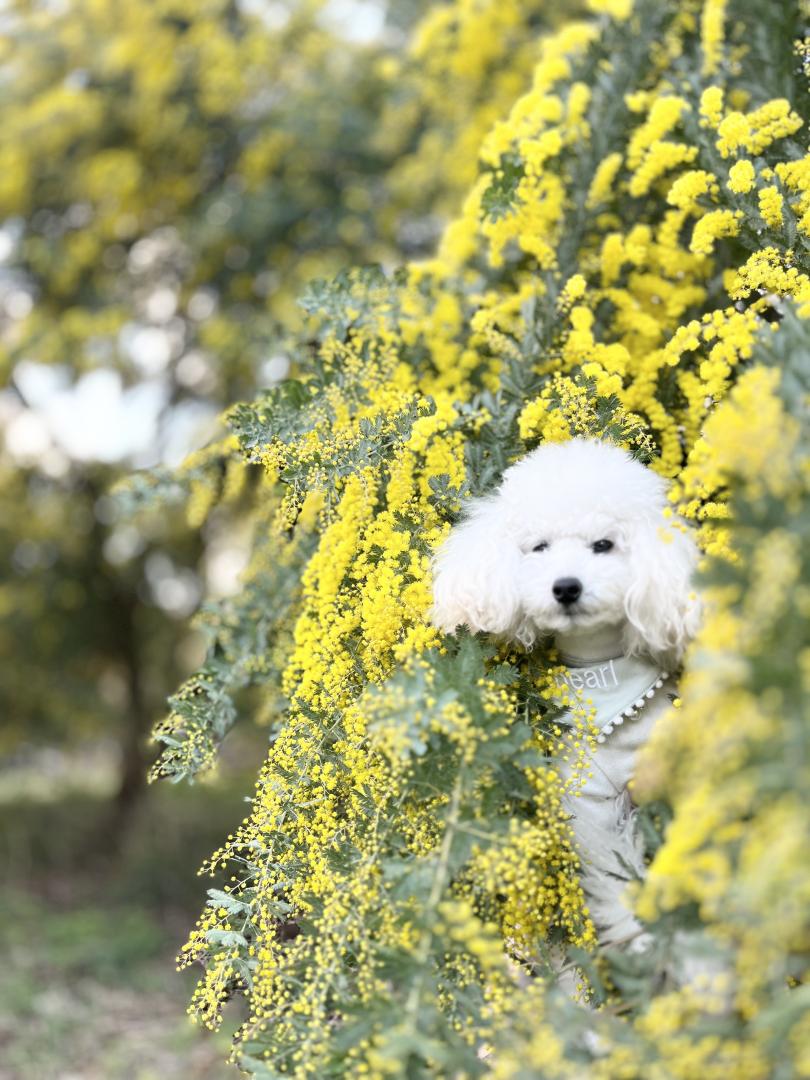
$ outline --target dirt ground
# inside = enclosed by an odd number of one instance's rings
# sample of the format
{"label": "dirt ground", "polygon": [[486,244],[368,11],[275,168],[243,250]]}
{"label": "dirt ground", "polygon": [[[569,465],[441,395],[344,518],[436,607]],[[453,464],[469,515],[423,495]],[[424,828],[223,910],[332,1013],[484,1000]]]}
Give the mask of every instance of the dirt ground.
{"label": "dirt ground", "polygon": [[229,1004],[221,1033],[214,1034],[195,1026],[185,1012],[200,970],[176,972],[175,956],[205,903],[207,889],[221,883],[197,876],[198,865],[245,812],[242,781],[230,790],[157,786],[151,789],[128,833],[111,856],[96,858],[91,844],[109,809],[103,800],[81,795],[47,803],[0,798],[0,865],[4,866],[0,891],[0,1080],[239,1080],[240,1070],[228,1064],[231,1036],[242,1020],[243,1001]]}
{"label": "dirt ground", "polygon": [[174,976],[171,956],[156,958],[150,970],[139,970],[138,986],[116,986],[92,977],[61,978],[55,972],[41,979],[32,977],[23,988],[16,973],[17,1002],[0,1016],[0,1080],[157,1080],[234,1080],[239,1071],[227,1064],[228,1038],[220,1034],[214,1036],[195,1027],[185,1015],[184,987],[172,987]]}

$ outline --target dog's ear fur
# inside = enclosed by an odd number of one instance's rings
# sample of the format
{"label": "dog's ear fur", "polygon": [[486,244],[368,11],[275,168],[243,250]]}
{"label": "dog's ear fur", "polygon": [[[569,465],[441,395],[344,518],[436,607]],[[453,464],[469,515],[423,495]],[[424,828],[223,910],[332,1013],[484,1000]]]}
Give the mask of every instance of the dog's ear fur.
{"label": "dog's ear fur", "polygon": [[625,642],[628,654],[650,653],[675,666],[679,663],[686,646],[697,631],[700,619],[700,606],[695,594],[692,580],[699,553],[689,529],[680,522],[671,524],[656,515],[641,520],[630,528],[629,541],[634,570],[634,581],[625,600],[627,623]]}
{"label": "dog's ear fur", "polygon": [[473,632],[481,631],[498,635],[515,636],[520,618],[520,599],[517,588],[516,567],[519,551],[506,535],[502,519],[503,511],[498,496],[475,502],[465,521],[454,527],[433,559],[433,587],[434,603],[431,614],[433,624],[446,633],[452,633],[460,626],[466,626]]}

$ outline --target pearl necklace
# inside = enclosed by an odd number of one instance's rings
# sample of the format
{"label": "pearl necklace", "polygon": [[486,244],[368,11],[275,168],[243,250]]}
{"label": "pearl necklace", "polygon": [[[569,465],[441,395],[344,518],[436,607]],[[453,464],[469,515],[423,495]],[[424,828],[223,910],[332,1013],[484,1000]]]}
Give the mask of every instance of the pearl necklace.
{"label": "pearl necklace", "polygon": [[558,684],[563,694],[593,707],[593,720],[598,730],[597,741],[602,744],[624,720],[636,718],[640,712],[662,686],[669,675],[646,657],[621,656],[605,660],[591,660],[585,663],[561,654],[561,659],[566,666],[565,671],[558,676]]}
{"label": "pearl necklace", "polygon": [[649,700],[653,698],[669,676],[667,672],[662,672],[653,685],[640,697],[610,720],[603,725],[597,738],[597,742],[601,744],[605,743],[607,738],[613,731],[615,727],[623,724],[625,718],[636,719]]}

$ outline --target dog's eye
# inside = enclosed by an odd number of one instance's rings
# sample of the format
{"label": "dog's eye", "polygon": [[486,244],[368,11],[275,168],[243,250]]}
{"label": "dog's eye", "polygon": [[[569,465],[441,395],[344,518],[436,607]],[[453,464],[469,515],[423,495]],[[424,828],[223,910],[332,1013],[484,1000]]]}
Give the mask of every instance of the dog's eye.
{"label": "dog's eye", "polygon": [[541,541],[532,548],[532,552],[542,552],[546,550],[549,546],[547,541]]}
{"label": "dog's eye", "polygon": [[605,553],[611,551],[615,544],[607,538],[598,540],[592,544],[592,551],[595,553]]}

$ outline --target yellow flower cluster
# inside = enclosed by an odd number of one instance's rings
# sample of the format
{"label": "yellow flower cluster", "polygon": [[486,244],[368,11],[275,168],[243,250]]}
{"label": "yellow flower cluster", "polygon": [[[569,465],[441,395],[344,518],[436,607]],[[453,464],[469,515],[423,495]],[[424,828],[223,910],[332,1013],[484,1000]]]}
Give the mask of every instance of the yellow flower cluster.
{"label": "yellow flower cluster", "polygon": [[724,159],[743,150],[755,156],[761,154],[777,140],[793,135],[802,125],[802,120],[785,99],[775,99],[748,114],[737,111],[730,111],[717,125],[717,148]]}
{"label": "yellow flower cluster", "polygon": [[766,247],[757,251],[732,275],[729,292],[733,299],[746,299],[754,293],[768,292],[778,297],[789,297],[798,302],[800,315],[810,315],[810,273],[801,270],[795,265],[793,252],[789,249],[783,252],[774,247]]}
{"label": "yellow flower cluster", "polygon": [[798,229],[806,235],[810,229],[810,153],[798,161],[786,163],[778,163],[773,170],[788,192],[797,197],[791,204],[791,209],[798,220]]}
{"label": "yellow flower cluster", "polygon": [[[733,584],[719,582],[707,595],[708,614],[693,649],[683,687],[683,707],[658,727],[640,771],[653,792],[665,785],[676,814],[642,891],[637,910],[646,920],[693,902],[721,950],[728,950],[720,1009],[734,1008],[749,1019],[759,1015],[765,1002],[789,1009],[790,980],[806,969],[807,925],[795,902],[808,891],[800,852],[810,828],[807,812],[792,784],[801,785],[807,764],[794,761],[779,784],[771,785],[766,776],[791,742],[801,710],[789,674],[769,662],[785,641],[786,655],[803,655],[806,580],[799,523],[808,503],[806,431],[786,403],[780,370],[756,366],[745,373],[709,421],[683,475],[683,484],[696,499],[730,487],[738,509],[745,507],[747,525],[735,535],[736,563]],[[806,1034],[796,1029],[789,1044],[779,1050],[781,1061],[791,1060],[798,1076],[807,1050]],[[772,1064],[755,1041],[746,1048],[751,1057],[739,1068],[754,1077],[770,1076]],[[773,499],[779,500],[781,523],[771,523]]]}
{"label": "yellow flower cluster", "polygon": [[669,204],[683,210],[700,213],[696,202],[702,195],[718,196],[718,186],[714,174],[701,170],[693,170],[680,175],[670,188],[667,198]]}
{"label": "yellow flower cluster", "polygon": [[734,164],[729,171],[728,188],[736,194],[744,194],[750,191],[754,186],[756,175],[755,170],[751,162],[746,159],[742,159]]}
{"label": "yellow flower cluster", "polygon": [[717,239],[737,236],[739,232],[739,222],[742,216],[742,212],[722,209],[709,212],[702,217],[695,225],[690,243],[690,250],[696,254],[703,255],[708,255],[712,253]]}
{"label": "yellow flower cluster", "polygon": [[[799,586],[801,557],[788,529],[765,535],[760,557],[739,550],[730,529],[729,489],[747,500],[798,499],[808,472],[795,462],[798,433],[779,394],[779,374],[753,360],[787,332],[764,321],[788,301],[807,318],[808,165],[793,141],[801,120],[787,99],[756,97],[739,27],[726,42],[726,3],[686,3],[661,29],[659,5],[603,1],[590,5],[600,19],[569,24],[540,42],[532,83],[482,142],[478,177],[433,258],[411,266],[398,290],[352,295],[346,329],[336,320],[316,341],[317,362],[298,387],[307,402],[288,424],[279,397],[253,407],[249,423],[233,418],[252,456],[287,485],[290,524],[311,488],[320,491],[317,546],[307,562],[284,685],[290,707],[273,740],[249,818],[210,863],[251,869],[233,888],[249,907],[250,1017],[241,1039],[255,1040],[293,1076],[329,1075],[333,1030],[342,1019],[392,995],[391,956],[411,973],[396,1026],[364,1030],[348,1052],[357,1076],[409,1075],[396,1061],[411,1061],[414,1075],[439,1075],[436,1030],[473,1055],[494,1044],[492,1076],[581,1075],[582,1042],[570,1046],[547,1018],[556,1006],[521,973],[538,970],[542,937],[596,953],[593,983],[604,982],[603,1002],[617,1001],[579,889],[554,754],[577,754],[553,720],[548,659],[485,654],[483,671],[463,666],[482,644],[443,641],[430,624],[430,558],[468,493],[490,487],[509,462],[536,443],[585,434],[619,441],[674,481],[673,501],[697,526],[703,548],[736,572],[750,566],[755,584],[736,584],[709,617],[684,686],[683,705],[650,758],[649,774],[673,801],[675,817],[639,900],[639,913],[650,922],[691,902],[714,937],[736,946],[736,1004],[744,1025],[705,1037],[700,1026],[717,1002],[686,987],[630,1003],[627,1018],[594,1019],[605,1045],[588,1067],[595,1077],[736,1075],[765,1080],[770,1062],[747,1021],[767,1024],[768,987],[794,970],[808,931],[786,887],[808,888],[796,868],[804,813],[789,792],[758,807],[759,788],[740,767],[774,731],[783,701],[746,685],[746,667]],[[207,912],[186,950],[209,964],[195,1004],[205,1021],[215,1022],[224,989],[244,976],[245,951],[227,906]],[[514,8],[458,4],[437,9],[423,29],[422,51],[478,26],[478,35],[517,25]],[[476,80],[493,60],[498,44],[475,38],[467,62]],[[430,60],[427,92],[435,93],[434,76],[464,62],[455,44]],[[754,867],[767,844],[776,844],[778,869],[757,893]],[[492,795],[507,740],[515,795]],[[587,720],[574,703],[572,723],[581,748],[589,738]],[[629,42],[647,42],[643,60],[628,61]],[[681,76],[696,54],[703,75]],[[287,916],[301,932],[284,937]],[[774,597],[763,585],[774,566]]]}
{"label": "yellow flower cluster", "polygon": [[724,25],[726,16],[727,0],[708,0],[703,6],[701,18],[701,44],[703,51],[703,74],[709,76],[713,75],[720,65],[724,40]]}
{"label": "yellow flower cluster", "polygon": [[[396,150],[400,158],[386,177],[386,184],[399,204],[409,207],[415,191],[437,191],[436,209],[455,213],[458,198],[474,185],[481,142],[508,110],[531,78],[543,39],[536,34],[538,25],[547,28],[561,21],[563,13],[543,0],[456,0],[430,7],[412,35],[405,58],[390,65],[389,78],[396,91],[373,141],[384,150]],[[418,117],[422,131],[412,152],[402,153],[402,122],[412,125]],[[584,0],[568,4],[564,16],[576,15]]]}

